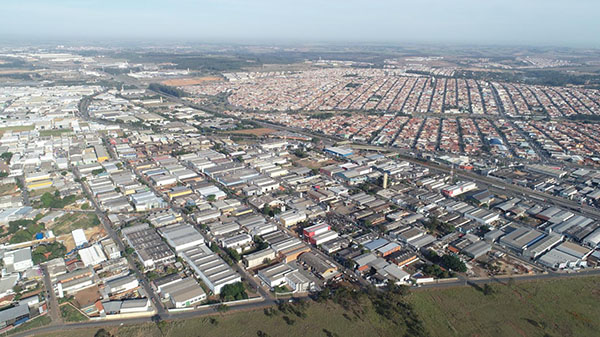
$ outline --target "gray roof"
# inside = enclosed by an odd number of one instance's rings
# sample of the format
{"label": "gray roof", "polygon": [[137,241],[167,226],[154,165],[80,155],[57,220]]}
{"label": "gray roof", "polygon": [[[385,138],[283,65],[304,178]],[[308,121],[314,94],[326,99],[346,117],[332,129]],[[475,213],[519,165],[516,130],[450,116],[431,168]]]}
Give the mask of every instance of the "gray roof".
{"label": "gray roof", "polygon": [[0,311],[0,322],[5,322],[22,316],[29,315],[29,307],[25,305],[21,306],[17,306],[7,309]]}

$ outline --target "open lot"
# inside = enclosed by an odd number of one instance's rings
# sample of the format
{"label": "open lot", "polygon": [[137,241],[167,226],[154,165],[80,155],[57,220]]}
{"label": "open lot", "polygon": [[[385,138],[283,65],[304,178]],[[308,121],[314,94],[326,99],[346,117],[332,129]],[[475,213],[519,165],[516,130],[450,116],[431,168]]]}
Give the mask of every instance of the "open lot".
{"label": "open lot", "polygon": [[247,135],[262,136],[275,133],[277,131],[276,130],[268,128],[257,128],[253,129],[249,129],[232,131],[231,131],[227,133],[236,134]]}
{"label": "open lot", "polygon": [[22,126],[4,127],[0,128],[0,135],[4,134],[6,132],[10,131],[17,132],[26,131],[30,131],[34,129],[34,127],[33,125],[30,125],[26,126]]}
{"label": "open lot", "polygon": [[[97,240],[102,237],[106,236],[106,232],[102,226],[96,226],[84,230],[85,235],[88,240],[93,241]],[[75,245],[73,237],[70,232],[68,234],[64,234],[57,237],[66,247],[67,251],[72,251],[75,247]]]}
{"label": "open lot", "polygon": [[597,304],[600,299],[600,280],[596,277],[557,280],[516,283],[512,286],[496,284],[491,285],[494,293],[486,296],[483,292],[472,287],[419,291],[410,295],[410,299],[430,336],[597,336],[597,332],[600,327],[600,311]]}
{"label": "open lot", "polygon": [[52,225],[50,229],[52,229],[55,235],[70,234],[72,230],[79,229],[86,229],[98,226],[100,223],[95,213],[67,213],[56,220]]}
{"label": "open lot", "polygon": [[173,79],[162,81],[162,85],[163,84],[171,86],[186,86],[202,84],[206,82],[214,81],[218,81],[222,80],[222,78],[215,76],[206,76],[202,77],[184,78],[177,79]]}
{"label": "open lot", "polygon": [[4,196],[14,194],[17,188],[17,185],[15,184],[2,184],[4,185],[0,185],[0,196]]}

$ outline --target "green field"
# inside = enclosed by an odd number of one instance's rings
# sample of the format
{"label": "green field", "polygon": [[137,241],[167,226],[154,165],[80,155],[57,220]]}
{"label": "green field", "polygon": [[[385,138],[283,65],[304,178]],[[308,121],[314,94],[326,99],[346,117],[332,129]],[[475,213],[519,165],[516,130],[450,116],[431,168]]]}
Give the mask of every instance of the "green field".
{"label": "green field", "polygon": [[70,129],[55,129],[51,130],[42,130],[39,132],[41,137],[50,136],[59,136],[64,133],[72,132],[74,130]]}
{"label": "green field", "polygon": [[66,304],[61,306],[60,305],[60,310],[61,316],[65,322],[79,322],[86,321],[89,319],[70,304]]}
{"label": "green field", "polygon": [[600,279],[595,277],[517,283],[512,286],[495,284],[491,286],[495,293],[486,296],[480,291],[472,287],[421,291],[411,294],[410,298],[429,335],[434,336],[597,336],[600,329]]}
{"label": "green field", "polygon": [[[417,328],[422,327],[424,336],[597,336],[600,328],[600,310],[598,304],[600,297],[600,280],[597,276],[557,280],[516,283],[512,285],[492,285],[493,293],[485,296],[481,290],[470,287],[463,287],[435,290],[419,290],[405,296],[407,303],[414,309],[403,309],[406,314],[388,313],[393,306],[377,306],[377,302],[387,304],[381,297],[358,296],[358,303],[345,297],[341,301],[333,299],[323,302],[308,301],[306,306],[292,306],[300,309],[300,314],[288,311],[275,310],[271,312],[260,310],[241,312],[231,312],[187,320],[105,328],[114,336],[134,337],[175,336],[413,336],[407,329],[408,318],[415,312],[422,325],[414,324]],[[70,336],[93,336],[98,328],[68,331]],[[394,303],[396,307],[403,307],[402,301]],[[60,332],[45,336],[61,336]]]}

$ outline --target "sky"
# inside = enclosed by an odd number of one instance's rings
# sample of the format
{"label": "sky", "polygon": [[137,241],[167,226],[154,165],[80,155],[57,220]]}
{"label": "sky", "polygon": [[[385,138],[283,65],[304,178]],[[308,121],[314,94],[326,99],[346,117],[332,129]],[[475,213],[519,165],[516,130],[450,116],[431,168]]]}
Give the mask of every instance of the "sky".
{"label": "sky", "polygon": [[494,45],[562,46],[600,48],[600,0],[326,0],[92,0],[2,0],[0,4],[0,38],[31,40],[57,39],[122,40],[178,40],[182,41],[251,43],[264,42],[294,43],[299,42],[435,43]]}

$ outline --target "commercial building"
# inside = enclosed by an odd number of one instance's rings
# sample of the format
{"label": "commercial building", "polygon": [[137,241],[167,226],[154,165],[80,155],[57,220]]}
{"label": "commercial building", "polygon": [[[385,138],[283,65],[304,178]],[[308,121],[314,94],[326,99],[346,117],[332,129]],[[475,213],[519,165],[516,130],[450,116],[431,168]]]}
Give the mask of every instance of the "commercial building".
{"label": "commercial building", "polygon": [[20,249],[6,252],[5,251],[3,261],[4,265],[9,272],[22,272],[34,266],[33,265],[31,251],[30,247]]}
{"label": "commercial building", "polygon": [[450,186],[443,189],[442,188],[442,193],[447,196],[451,197],[455,197],[457,196],[473,190],[477,189],[477,185],[473,182],[462,182],[455,185]]}
{"label": "commercial building", "polygon": [[226,264],[217,254],[213,252],[205,245],[201,244],[199,246],[185,250],[179,253],[182,257],[194,271],[197,276],[205,283],[214,294],[219,294],[223,286],[241,281],[241,277]]}
{"label": "commercial building", "polygon": [[168,298],[175,308],[182,308],[196,305],[207,298],[206,294],[197,282],[192,277],[188,277],[161,287],[161,294],[164,298]]}
{"label": "commercial building", "polygon": [[183,250],[197,246],[204,243],[204,239],[202,235],[192,226],[188,224],[177,224],[161,228],[160,231],[162,235],[170,246],[174,248],[177,253]]}
{"label": "commercial building", "polygon": [[141,224],[122,229],[122,233],[129,245],[134,248],[138,257],[143,263],[145,268],[149,270],[154,269],[157,264],[166,264],[175,262],[175,256],[167,244],[165,244],[155,230],[147,224]]}
{"label": "commercial building", "polygon": [[287,283],[285,276],[292,271],[296,270],[285,263],[279,263],[272,266],[259,270],[257,274],[260,279],[267,285],[271,288],[273,288]]}
{"label": "commercial building", "polygon": [[243,260],[244,265],[248,268],[253,268],[257,266],[261,265],[265,263],[265,261],[269,261],[275,259],[275,252],[272,248],[267,248],[260,251],[255,252],[250,254],[244,255]]}
{"label": "commercial building", "polygon": [[107,260],[107,259],[100,245],[101,244],[95,244],[87,248],[81,249],[78,252],[85,267],[86,266],[94,266],[99,264]]}

